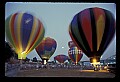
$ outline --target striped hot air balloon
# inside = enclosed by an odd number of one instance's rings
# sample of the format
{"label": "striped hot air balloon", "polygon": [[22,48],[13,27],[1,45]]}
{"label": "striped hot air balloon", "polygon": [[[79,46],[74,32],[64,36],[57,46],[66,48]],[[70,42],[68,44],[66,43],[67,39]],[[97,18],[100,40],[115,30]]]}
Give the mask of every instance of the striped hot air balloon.
{"label": "striped hot air balloon", "polygon": [[18,59],[25,59],[28,53],[30,52],[40,43],[44,36],[45,31],[44,27],[42,23],[39,19],[32,15],[28,13],[16,13],[11,15],[6,19],[5,23],[5,27],[6,37],[7,41],[11,43],[11,44],[15,49],[15,50],[18,55]]}
{"label": "striped hot air balloon", "polygon": [[73,47],[69,49],[68,52],[69,58],[76,64],[80,61],[83,56],[83,52],[81,50],[76,47]]}
{"label": "striped hot air balloon", "polygon": [[56,41],[52,38],[48,37],[46,37],[42,40],[43,41],[39,43],[39,44],[35,49],[38,54],[43,61],[44,64],[44,59],[46,61],[45,65],[51,56],[52,56],[56,49],[57,45]]}
{"label": "striped hot air balloon", "polygon": [[102,8],[95,7],[91,8],[88,8],[80,12],[74,16],[70,24],[69,29],[69,33],[72,39],[77,46],[78,48],[82,49],[82,50],[90,59],[91,63],[93,62],[93,58],[94,60],[95,58],[98,63],[100,60],[100,58],[103,53],[106,49],[112,40],[113,38],[114,37],[116,24],[115,19],[113,15],[110,11],[104,9]]}

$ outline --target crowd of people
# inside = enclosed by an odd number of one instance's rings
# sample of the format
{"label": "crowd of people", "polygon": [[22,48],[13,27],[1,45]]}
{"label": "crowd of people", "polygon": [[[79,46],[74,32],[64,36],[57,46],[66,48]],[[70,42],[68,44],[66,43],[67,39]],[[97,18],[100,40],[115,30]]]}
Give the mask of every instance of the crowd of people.
{"label": "crowd of people", "polygon": [[93,66],[85,66],[81,65],[67,64],[68,65],[64,64],[58,64],[60,63],[52,64],[43,64],[35,62],[36,63],[25,63],[20,66],[20,70],[25,70],[38,69],[76,69],[83,70],[94,69]]}

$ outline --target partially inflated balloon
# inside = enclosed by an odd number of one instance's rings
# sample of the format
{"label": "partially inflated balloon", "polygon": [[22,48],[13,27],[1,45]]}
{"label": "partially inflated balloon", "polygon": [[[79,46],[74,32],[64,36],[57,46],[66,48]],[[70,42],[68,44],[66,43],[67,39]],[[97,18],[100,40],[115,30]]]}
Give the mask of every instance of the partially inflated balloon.
{"label": "partially inflated balloon", "polygon": [[60,63],[64,63],[67,59],[68,61],[68,56],[64,55],[65,54],[61,54],[56,56],[55,55],[54,60],[56,60]]}
{"label": "partially inflated balloon", "polygon": [[11,45],[15,48],[15,52],[16,51],[18,55],[18,59],[25,59],[28,53],[30,52],[40,43],[44,36],[45,31],[44,27],[42,23],[39,19],[32,15],[27,13],[16,13],[11,15],[6,19],[5,24],[5,29],[7,41],[11,43]]}
{"label": "partially inflated balloon", "polygon": [[81,50],[76,47],[73,47],[68,50],[68,54],[71,60],[76,64],[80,61],[83,56],[83,54]]}
{"label": "partially inflated balloon", "polygon": [[72,39],[76,45],[77,47],[81,48],[84,53],[89,57],[91,62],[93,62],[94,57],[98,63],[100,60],[100,58],[103,53],[106,49],[112,40],[113,38],[114,37],[116,24],[115,23],[115,19],[113,15],[110,11],[100,8],[95,7],[93,8],[88,8],[82,11],[75,15],[70,24],[69,29],[69,33]]}
{"label": "partially inflated balloon", "polygon": [[57,45],[56,41],[53,39],[49,37],[45,37],[42,41],[35,49],[38,54],[41,58],[43,60],[50,60],[48,59],[52,56],[56,49]]}

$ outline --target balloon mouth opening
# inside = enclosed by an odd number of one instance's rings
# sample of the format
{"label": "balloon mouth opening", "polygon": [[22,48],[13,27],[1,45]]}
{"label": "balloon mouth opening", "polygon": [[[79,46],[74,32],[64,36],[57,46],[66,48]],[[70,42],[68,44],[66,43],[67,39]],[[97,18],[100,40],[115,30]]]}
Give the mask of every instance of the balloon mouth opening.
{"label": "balloon mouth opening", "polygon": [[79,64],[77,63],[79,62],[75,62],[75,65]]}
{"label": "balloon mouth opening", "polygon": [[48,61],[48,59],[43,59],[45,58],[42,59],[43,65],[46,65]]}
{"label": "balloon mouth opening", "polygon": [[44,60],[43,63],[44,65],[47,64],[47,60]]}
{"label": "balloon mouth opening", "polygon": [[98,57],[92,57],[94,58],[90,58],[90,63],[94,65],[100,64],[100,58]]}
{"label": "balloon mouth opening", "polygon": [[25,52],[18,53],[18,59],[25,59],[26,57],[26,52],[24,51]]}

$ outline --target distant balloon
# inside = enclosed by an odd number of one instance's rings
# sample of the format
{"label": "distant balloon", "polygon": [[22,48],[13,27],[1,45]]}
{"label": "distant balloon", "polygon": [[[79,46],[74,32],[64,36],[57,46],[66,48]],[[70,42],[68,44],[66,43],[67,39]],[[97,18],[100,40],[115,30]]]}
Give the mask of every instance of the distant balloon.
{"label": "distant balloon", "polygon": [[76,64],[80,61],[83,56],[83,52],[79,49],[77,47],[73,47],[68,50],[68,54],[71,60]]}
{"label": "distant balloon", "polygon": [[73,41],[69,41],[68,44],[69,48],[75,47],[76,46],[74,42]]}
{"label": "distant balloon", "polygon": [[98,63],[100,60],[100,58],[103,53],[106,49],[112,40],[113,38],[114,37],[116,24],[115,19],[113,15],[110,11],[100,8],[95,7],[93,8],[88,8],[82,11],[75,15],[73,19],[70,24],[69,29],[69,33],[72,39],[77,46],[77,47],[81,48],[84,53],[90,58],[90,62],[92,63],[94,58]]}
{"label": "distant balloon", "polygon": [[5,21],[5,28],[6,38],[9,43],[10,41],[10,43],[14,48],[16,52],[18,55],[18,59],[25,59],[28,53],[30,52],[40,43],[44,36],[45,31],[44,27],[42,23],[39,19],[32,15],[27,13],[17,13],[10,15]]}
{"label": "distant balloon", "polygon": [[42,60],[47,60],[48,61],[51,56],[52,56],[56,49],[57,45],[56,41],[53,39],[49,37],[45,37],[42,41],[35,49],[38,54]]}
{"label": "distant balloon", "polygon": [[64,63],[67,59],[68,61],[68,56],[64,55],[65,54],[61,54],[56,56],[55,55],[54,60],[56,60],[60,63]]}

